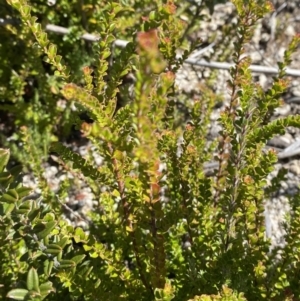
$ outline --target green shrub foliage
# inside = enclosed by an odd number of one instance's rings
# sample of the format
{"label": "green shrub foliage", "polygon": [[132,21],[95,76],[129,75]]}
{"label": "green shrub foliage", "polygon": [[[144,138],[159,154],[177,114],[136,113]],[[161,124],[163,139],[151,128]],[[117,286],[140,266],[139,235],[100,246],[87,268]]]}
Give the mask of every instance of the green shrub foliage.
{"label": "green shrub foliage", "polygon": [[[272,113],[280,104],[280,97],[288,86],[285,69],[299,43],[299,35],[294,38],[285,53],[283,62],[278,64],[279,72],[270,89],[266,91],[252,81],[249,58],[244,56],[244,47],[251,38],[256,22],[273,9],[268,1],[252,0],[233,0],[239,20],[234,41],[233,66],[229,82],[230,102],[218,120],[222,128],[216,141],[208,146],[207,137],[210,113],[219,99],[208,82],[200,97],[187,107],[189,118],[186,122],[176,104],[185,99],[175,87],[175,74],[195,45],[186,38],[202,20],[201,10],[207,6],[213,12],[212,0],[198,5],[192,1],[97,1],[87,1],[81,6],[80,1],[59,1],[53,8],[46,5],[30,3],[25,0],[8,0],[1,10],[17,20],[17,24],[5,26],[6,42],[0,45],[1,61],[1,84],[8,83],[0,92],[3,101],[0,108],[14,118],[11,124],[14,135],[8,142],[2,133],[2,142],[25,167],[30,168],[39,180],[42,196],[36,200],[32,198],[30,189],[22,186],[20,177],[21,167],[7,168],[11,152],[6,148],[0,149],[0,270],[0,299],[30,300],[230,300],[298,300],[300,296],[299,273],[299,208],[294,204],[286,238],[287,244],[281,251],[281,259],[274,260],[277,250],[270,251],[270,242],[265,238],[264,203],[270,192],[266,187],[266,179],[278,157],[273,150],[265,151],[263,147],[270,138],[283,132],[287,126],[300,127],[300,116],[289,116],[283,119],[271,120]],[[98,207],[91,214],[91,227],[87,233],[81,228],[71,226],[62,218],[59,199],[63,194],[54,195],[43,177],[43,165],[50,153],[56,153],[64,163],[84,176],[94,192]],[[90,157],[84,159],[61,142],[74,125],[95,147],[104,162],[98,168]],[[48,23],[59,24],[72,29],[66,37],[46,33],[43,26]],[[85,29],[98,34],[100,39],[94,45],[79,39]],[[219,163],[212,177],[204,172],[204,163],[214,159]],[[122,84],[129,72],[135,77],[132,92],[126,91]],[[125,48],[116,48],[114,44],[117,38],[129,40]],[[92,121],[88,123],[79,118],[80,112],[86,112]],[[179,16],[185,12],[191,22],[183,22]],[[55,104],[63,99],[67,103],[63,109]],[[179,49],[184,50],[181,58],[176,55]]]}

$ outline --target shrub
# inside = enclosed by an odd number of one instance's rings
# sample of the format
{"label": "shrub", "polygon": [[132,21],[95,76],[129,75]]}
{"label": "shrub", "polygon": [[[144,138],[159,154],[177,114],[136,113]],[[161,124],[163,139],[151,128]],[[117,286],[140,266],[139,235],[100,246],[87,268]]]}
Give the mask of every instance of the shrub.
{"label": "shrub", "polygon": [[[9,150],[2,149],[0,154],[1,214],[1,239],[6,242],[0,249],[2,296],[20,300],[100,300],[229,300],[297,300],[300,294],[298,277],[299,239],[299,211],[295,205],[294,216],[287,228],[286,245],[281,251],[282,257],[278,261],[274,260],[277,250],[270,251],[270,243],[265,237],[263,202],[271,191],[266,189],[266,179],[278,157],[273,150],[265,151],[263,147],[270,138],[284,131],[287,126],[299,127],[300,116],[289,116],[283,119],[271,120],[272,113],[280,104],[280,96],[288,87],[284,71],[299,42],[299,35],[292,40],[279,67],[279,73],[268,92],[253,82],[249,68],[250,60],[243,55],[244,46],[249,40],[258,19],[271,10],[270,2],[234,0],[239,19],[229,86],[231,93],[229,104],[218,121],[222,127],[217,141],[208,146],[206,139],[210,115],[216,99],[208,86],[204,88],[202,96],[190,106],[189,121],[178,127],[176,100],[175,74],[193,48],[183,38],[187,28],[177,16],[175,4],[171,1],[164,3],[140,2],[151,9],[147,15],[143,15],[142,24],[130,19],[132,27],[124,27],[129,6],[109,1],[96,6],[95,11],[101,17],[99,26],[100,40],[96,45],[93,66],[84,66],[82,79],[75,66],[67,67],[67,61],[57,54],[59,48],[50,41],[31,11],[32,7],[23,0],[8,0],[9,4],[19,12],[23,23],[27,25],[22,32],[25,38],[33,34],[36,43],[29,58],[31,62],[43,54],[54,72],[52,76],[56,84],[57,98],[63,97],[68,103],[66,111],[54,108],[49,98],[45,100],[47,109],[38,101],[32,103],[24,116],[18,115],[17,124],[23,125],[18,134],[24,145],[24,154],[38,177],[45,192],[40,199],[33,200],[28,189],[19,184],[18,176],[20,168],[5,169],[9,158]],[[92,223],[89,234],[79,227],[73,228],[63,219],[58,208],[60,195],[53,195],[43,180],[41,163],[49,151],[57,153],[61,159],[83,174],[91,186],[99,205],[91,215]],[[83,158],[60,142],[55,134],[54,121],[63,120],[68,127],[74,124],[95,147],[104,160],[98,168],[91,158]],[[121,108],[117,109],[117,99],[123,77],[133,71],[135,78],[133,93]],[[117,29],[122,33],[138,29],[136,40],[131,40],[124,49],[112,51]],[[218,165],[213,176],[207,176],[204,170],[204,163],[211,159],[215,152]],[[93,122],[83,122],[71,109],[73,103],[79,112],[86,111]],[[176,51],[182,46],[189,47],[180,59],[176,57]],[[22,77],[15,98],[25,84]],[[26,105],[21,102],[15,105],[18,112]],[[20,161],[26,161],[24,155],[19,154]],[[30,44],[33,39],[23,38]],[[9,100],[18,101],[11,96]]]}

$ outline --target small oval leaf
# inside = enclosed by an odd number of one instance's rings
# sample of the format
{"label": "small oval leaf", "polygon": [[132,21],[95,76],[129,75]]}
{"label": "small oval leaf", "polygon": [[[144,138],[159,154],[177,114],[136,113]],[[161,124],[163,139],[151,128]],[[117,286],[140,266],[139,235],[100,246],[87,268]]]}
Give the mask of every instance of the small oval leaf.
{"label": "small oval leaf", "polygon": [[5,204],[3,205],[3,209],[5,216],[11,215],[9,214],[14,210],[15,206],[15,204]]}
{"label": "small oval leaf", "polygon": [[22,171],[23,168],[22,165],[19,165],[12,167],[9,171],[11,175],[15,177],[19,176],[19,175]]}
{"label": "small oval leaf", "polygon": [[82,262],[82,260],[87,256],[84,254],[80,255],[78,255],[72,258],[71,260],[75,262],[76,264],[77,265]]}
{"label": "small oval leaf", "polygon": [[38,238],[40,238],[41,239],[46,237],[46,236],[50,234],[50,233],[55,227],[57,223],[56,221],[52,221],[50,222],[49,222],[45,225],[45,229],[37,234]]}
{"label": "small oval leaf", "polygon": [[20,198],[22,198],[29,195],[31,193],[32,189],[27,187],[20,187],[16,189],[17,192]]}
{"label": "small oval leaf", "polygon": [[48,281],[48,282],[41,284],[39,288],[40,289],[40,293],[43,298],[47,296],[50,292],[54,292],[55,291],[52,285],[52,282]]}
{"label": "small oval leaf", "polygon": [[2,172],[6,166],[9,160],[10,156],[10,150],[8,149],[0,149],[0,172]]}
{"label": "small oval leaf", "polygon": [[0,175],[0,183],[3,183],[1,184],[9,182],[12,178],[11,174],[8,172],[1,172]]}
{"label": "small oval leaf", "polygon": [[32,267],[29,271],[27,275],[27,289],[30,291],[35,290],[33,291],[39,292],[39,278],[36,269],[35,269]]}
{"label": "small oval leaf", "polygon": [[69,238],[68,237],[64,237],[59,241],[57,242],[57,246],[58,244],[62,249],[68,244],[69,240]]}
{"label": "small oval leaf", "polygon": [[25,209],[29,211],[31,209],[33,200],[28,200],[22,203],[21,204],[19,207],[19,209]]}
{"label": "small oval leaf", "polygon": [[[49,277],[51,274],[54,264],[54,262],[47,259],[44,263],[44,271],[45,275]],[[41,288],[40,289],[41,291]],[[41,293],[42,295],[42,292]]]}
{"label": "small oval leaf", "polygon": [[62,248],[58,245],[54,244],[50,244],[49,246],[48,244],[46,251],[45,249],[45,253],[54,254],[59,254],[62,250]]}
{"label": "small oval leaf", "polygon": [[36,209],[32,209],[28,214],[28,218],[29,218],[31,222],[38,216],[39,216],[39,213],[40,209],[38,208],[34,208]]}
{"label": "small oval leaf", "polygon": [[8,291],[7,297],[10,298],[17,300],[24,300],[27,294],[28,294],[28,290],[24,289],[14,289],[9,292]]}
{"label": "small oval leaf", "polygon": [[4,193],[1,199],[1,201],[8,203],[14,203],[18,201],[18,195],[16,195],[16,196],[8,192],[11,192],[9,191],[6,193]]}
{"label": "small oval leaf", "polygon": [[63,260],[58,263],[60,263],[59,268],[60,269],[71,268],[76,266],[75,262],[71,260]]}
{"label": "small oval leaf", "polygon": [[38,223],[40,224],[36,224],[33,229],[33,231],[34,233],[38,233],[44,230],[45,230],[46,226],[44,223]]}

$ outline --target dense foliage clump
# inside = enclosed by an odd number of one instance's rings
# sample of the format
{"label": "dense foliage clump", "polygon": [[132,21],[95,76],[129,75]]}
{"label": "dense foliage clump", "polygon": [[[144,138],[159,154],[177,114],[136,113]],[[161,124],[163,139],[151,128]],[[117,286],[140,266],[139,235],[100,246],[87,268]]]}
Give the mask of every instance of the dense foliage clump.
{"label": "dense foliage clump", "polygon": [[[288,85],[284,71],[300,41],[299,36],[294,37],[285,54],[271,88],[266,91],[253,82],[249,68],[250,60],[244,54],[244,48],[251,38],[256,22],[273,9],[269,2],[257,0],[234,0],[238,21],[236,33],[232,32],[234,66],[229,73],[230,101],[219,120],[222,129],[217,140],[207,144],[207,135],[212,109],[220,99],[211,88],[212,76],[197,98],[190,99],[175,87],[176,74],[186,58],[202,42],[189,38],[204,17],[201,13],[206,8],[211,14],[217,1],[153,1],[59,1],[53,6],[22,0],[8,0],[0,9],[8,22],[1,27],[0,64],[0,113],[7,125],[1,134],[0,165],[0,235],[2,243],[0,249],[0,297],[18,300],[265,300],[296,300],[300,299],[299,270],[299,211],[295,205],[287,230],[286,245],[281,250],[281,258],[274,261],[277,249],[270,250],[270,243],[265,237],[264,202],[273,189],[266,189],[266,179],[278,157],[273,150],[264,151],[266,142],[289,126],[300,127],[300,116],[291,116],[275,120],[270,119]],[[71,226],[63,217],[61,202],[66,194],[68,183],[56,193],[51,190],[43,174],[43,165],[54,152],[69,169],[85,177],[93,192],[98,205],[90,215],[91,223],[89,231]],[[98,167],[91,156],[84,158],[69,147],[68,142],[75,133],[91,143],[104,161]],[[33,198],[30,189],[23,186],[20,175],[22,169],[31,170],[39,181],[41,198]],[[46,32],[45,26],[50,23],[69,28],[69,33],[64,37]],[[204,169],[205,163],[214,158],[218,163],[213,175],[208,176]],[[97,34],[99,40],[94,43],[80,38],[85,31]],[[117,47],[117,38],[128,41],[124,47]]]}

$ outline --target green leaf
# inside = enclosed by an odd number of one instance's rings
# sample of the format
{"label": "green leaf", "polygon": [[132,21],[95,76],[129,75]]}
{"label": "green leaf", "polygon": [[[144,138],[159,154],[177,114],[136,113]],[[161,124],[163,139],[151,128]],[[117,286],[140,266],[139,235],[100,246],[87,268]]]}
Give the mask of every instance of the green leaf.
{"label": "green leaf", "polygon": [[8,162],[10,157],[10,153],[9,149],[0,149],[0,172],[4,171],[4,169],[6,166]]}
{"label": "green leaf", "polygon": [[85,254],[81,254],[83,255],[78,255],[72,258],[71,260],[75,262],[77,266],[86,256]]}
{"label": "green leaf", "polygon": [[59,245],[55,244],[51,244],[49,245],[48,245],[46,250],[45,251],[46,253],[53,254],[59,254],[62,250],[62,249]]}
{"label": "green leaf", "polygon": [[37,17],[33,16],[31,16],[30,21],[32,24],[37,25],[34,27],[39,27],[39,31],[41,31],[41,24],[35,22],[39,19]]}
{"label": "green leaf", "polygon": [[55,291],[52,285],[52,282],[48,281],[49,282],[46,282],[40,285],[39,289],[40,291],[41,296],[43,297],[47,296],[50,292],[54,292]]}
{"label": "green leaf", "polygon": [[29,211],[30,210],[32,206],[32,202],[33,202],[32,200],[28,200],[22,203],[21,204],[18,209],[25,210]]}
{"label": "green leaf", "polygon": [[45,229],[42,231],[38,233],[37,234],[38,238],[42,239],[43,238],[44,238],[51,233],[51,232],[55,227],[57,223],[56,221],[52,221],[48,222],[45,226]]}
{"label": "green leaf", "polygon": [[105,123],[103,124],[107,124],[108,120],[108,119],[104,112],[103,105],[99,102],[97,98],[90,94],[82,88],[74,84],[69,84],[65,85],[62,91],[63,96],[68,100],[74,100],[84,107],[88,110],[96,117],[100,124]]}
{"label": "green leaf", "polygon": [[31,259],[34,260],[44,254],[43,253],[41,250],[39,250],[37,251],[33,253],[32,252]]}
{"label": "green leaf", "polygon": [[108,58],[111,54],[112,53],[108,50],[104,50],[106,51],[103,51],[101,55],[102,59],[104,59]]}
{"label": "green leaf", "polygon": [[12,190],[7,191],[7,193],[4,193],[0,200],[0,201],[8,203],[13,203],[17,202],[19,198],[17,192],[15,190],[11,189]]}
{"label": "green leaf", "polygon": [[3,185],[7,185],[12,179],[12,175],[8,172],[1,172],[0,175],[0,183]]}
{"label": "green leaf", "polygon": [[52,44],[50,44],[48,49],[49,53],[48,53],[50,58],[54,58],[55,57],[57,52],[57,48],[56,45]]}
{"label": "green leaf", "polygon": [[37,292],[39,292],[39,278],[36,269],[35,269],[32,267],[29,271],[27,275],[27,289],[31,291],[33,290]]}
{"label": "green leaf", "polygon": [[28,18],[30,15],[31,7],[27,5],[23,6],[21,8],[21,13],[22,13],[24,18]]}
{"label": "green leaf", "polygon": [[82,228],[81,227],[77,227],[75,231],[74,239],[76,243],[82,242],[86,242],[86,235]]}
{"label": "green leaf", "polygon": [[21,165],[17,165],[17,166],[12,167],[9,171],[10,174],[15,177],[19,176],[22,171],[23,167]]}
{"label": "green leaf", "polygon": [[101,283],[101,280],[99,279],[95,282],[94,287],[97,288],[98,288]]}
{"label": "green leaf", "polygon": [[43,223],[38,223],[40,224],[36,224],[33,229],[34,234],[35,233],[38,233],[42,231],[46,228],[46,225]]}
{"label": "green leaf", "polygon": [[90,274],[93,269],[93,266],[88,266],[84,268],[82,272],[78,273],[81,274],[83,278],[87,278]]}
{"label": "green leaf", "polygon": [[50,222],[55,221],[55,215],[51,212],[50,212],[46,214],[43,219],[44,222]]}
{"label": "green leaf", "polygon": [[39,208],[35,208],[31,210],[28,214],[28,218],[29,218],[31,222],[39,215],[40,211],[40,210]]}
{"label": "green leaf", "polygon": [[14,210],[15,206],[15,204],[4,204],[3,207],[3,211],[5,216],[11,215],[9,214]]}
{"label": "green leaf", "polygon": [[60,246],[62,249],[68,244],[69,240],[69,238],[67,237],[63,237],[61,240],[56,243],[56,245]]}
{"label": "green leaf", "polygon": [[39,23],[35,24],[36,26],[36,28],[35,29],[38,34],[40,34],[40,39],[39,41],[41,45],[41,47],[47,47],[47,46],[49,42],[47,35],[47,33],[43,32],[41,32],[41,27]]}
{"label": "green leaf", "polygon": [[27,215],[27,214],[29,210],[30,209],[16,209],[15,213],[17,214],[26,215]]}
{"label": "green leaf", "polygon": [[60,64],[62,59],[62,56],[58,55],[57,56],[56,54],[55,59],[56,64]]}
{"label": "green leaf", "polygon": [[10,298],[17,300],[24,300],[25,296],[28,294],[28,290],[24,289],[14,289],[9,292],[8,291],[7,297]]}
{"label": "green leaf", "polygon": [[71,268],[76,266],[75,262],[71,260],[63,260],[59,262],[60,264],[58,268],[60,269]]}
{"label": "green leaf", "polygon": [[18,200],[19,200],[19,196],[16,190],[15,189],[11,189],[7,191],[7,195],[8,194],[12,197]]}
{"label": "green leaf", "polygon": [[49,277],[50,277],[54,264],[54,262],[50,260],[47,259],[44,263],[44,274]]}
{"label": "green leaf", "polygon": [[78,154],[70,150],[61,143],[59,142],[53,142],[51,146],[51,151],[57,152],[62,158],[64,160],[73,162],[73,168],[76,169],[80,169],[81,172],[87,177],[89,177],[95,180],[100,180],[104,182],[105,182],[106,175],[103,174],[99,172],[97,168],[96,168],[90,164],[83,158]]}
{"label": "green leaf", "polygon": [[31,193],[32,189],[27,187],[20,187],[16,189],[17,194],[18,192],[19,198],[22,198],[29,195]]}

